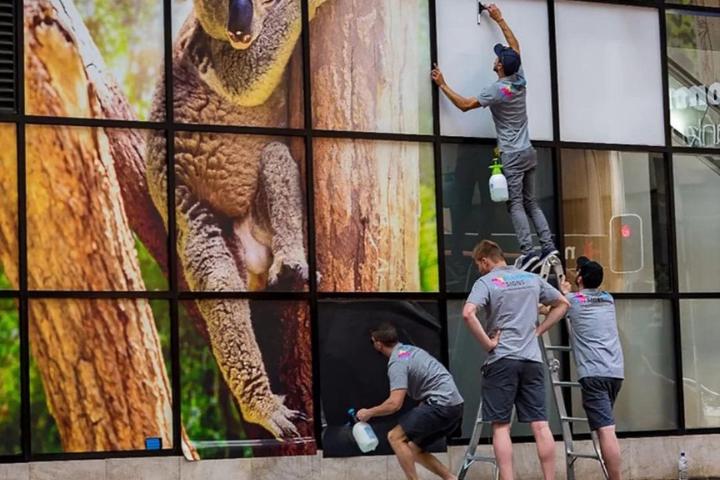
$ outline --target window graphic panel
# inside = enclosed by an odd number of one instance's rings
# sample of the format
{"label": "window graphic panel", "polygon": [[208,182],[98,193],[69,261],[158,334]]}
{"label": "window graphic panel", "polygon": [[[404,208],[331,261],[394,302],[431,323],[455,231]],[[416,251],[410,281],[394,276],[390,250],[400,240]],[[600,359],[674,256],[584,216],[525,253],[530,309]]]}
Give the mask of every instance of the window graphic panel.
{"label": "window graphic panel", "polygon": [[[26,131],[26,163],[28,258],[28,287],[37,290],[119,291],[166,290],[167,236],[162,218],[167,218],[166,198],[163,192],[166,182],[165,136],[161,131],[59,126],[28,125]],[[142,161],[148,151],[148,175],[136,168],[136,161]],[[130,142],[139,142],[145,138],[149,139],[146,150],[144,142],[132,147]],[[113,138],[122,141],[123,146],[113,144]]]}
{"label": "window graphic panel", "polygon": [[54,2],[50,0],[24,0],[25,37],[25,106],[27,114],[67,117],[163,121],[165,100],[163,81],[164,59],[163,3],[159,0],[134,1],[80,0],[73,2]]}
{"label": "window graphic panel", "polygon": [[34,299],[29,302],[29,323],[31,358],[30,373],[31,433],[33,453],[92,452],[147,450],[146,441],[168,450],[173,448],[172,401],[169,362],[170,322],[167,301],[132,300]]}
{"label": "window graphic panel", "polygon": [[181,403],[182,419],[189,441],[201,459],[315,454],[312,385],[312,354],[309,309],[307,302],[233,299],[205,299],[182,302],[180,311]]}
{"label": "window graphic panel", "polygon": [[18,210],[16,136],[16,127],[12,124],[0,124],[0,290],[19,289],[18,272],[19,265]]}
{"label": "window graphic panel", "polygon": [[208,1],[172,0],[174,117],[176,122],[184,123],[233,125],[258,127],[299,128],[304,127],[301,28],[301,0],[265,1]]}
{"label": "window graphic panel", "polygon": [[[353,301],[327,300],[319,303],[320,365],[322,400],[322,413],[326,423],[322,432],[324,455],[330,457],[341,457],[362,455],[352,436],[349,424],[348,408],[368,408],[382,403],[389,396],[388,359],[374,349],[370,339],[370,329],[387,321],[397,328],[400,342],[422,348],[437,359],[442,359],[441,329],[437,302],[428,301],[394,300]],[[380,442],[374,454],[393,454],[387,440],[387,432],[397,424],[398,418],[417,403],[408,398],[399,414],[371,419],[370,423]],[[430,447],[433,452],[442,449],[444,442],[438,441]]]}
{"label": "window graphic panel", "polygon": [[[438,38],[438,63],[450,87],[464,96],[477,96],[484,88],[498,79],[492,67],[496,58],[492,47],[498,43],[507,44],[501,31],[487,13],[483,13],[479,25],[477,21],[477,2],[462,0],[445,0],[436,4],[436,14]],[[505,0],[500,6],[504,17],[520,43],[524,73],[528,84],[527,106],[530,125],[530,138],[536,140],[552,140],[553,136],[547,7],[547,3],[531,0]],[[459,110],[440,92],[440,113],[441,131],[442,135],[494,138],[496,133],[489,109],[478,109],[463,113]]]}
{"label": "window graphic panel", "polygon": [[310,24],[312,105],[312,125],[317,129],[419,134],[432,134],[432,110],[429,17],[427,0],[413,1],[379,0],[361,2],[332,0],[321,4]]}
{"label": "window graphic panel", "polygon": [[559,108],[561,139],[569,141],[650,145],[664,145],[664,137],[662,72],[658,11],[652,8],[620,6],[597,3],[569,1],[557,1],[556,8]]}
{"label": "window graphic panel", "polygon": [[318,277],[320,291],[365,292],[413,292],[438,290],[438,268],[433,153],[431,145],[407,142],[375,141],[340,139],[316,139],[314,146],[315,215]]}

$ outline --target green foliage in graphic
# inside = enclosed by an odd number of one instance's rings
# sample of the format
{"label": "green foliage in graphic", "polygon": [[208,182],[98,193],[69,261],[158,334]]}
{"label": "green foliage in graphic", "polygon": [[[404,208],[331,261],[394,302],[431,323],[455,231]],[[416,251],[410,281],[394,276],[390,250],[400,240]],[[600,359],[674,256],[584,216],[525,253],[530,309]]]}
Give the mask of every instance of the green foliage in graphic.
{"label": "green foliage in graphic", "polygon": [[438,251],[437,238],[437,229],[436,224],[437,220],[433,152],[431,148],[421,148],[420,159],[420,200],[421,208],[419,224],[419,265],[421,285],[421,290],[435,292],[439,290]]}
{"label": "green foliage in graphic", "polygon": [[[182,422],[190,439],[197,441],[221,441],[229,439],[240,440],[247,438],[242,426],[240,414],[218,368],[207,340],[198,334],[198,329],[181,304],[180,311],[181,384],[181,408]],[[222,458],[230,455],[229,449],[202,449],[199,454],[204,458]],[[252,448],[244,448],[240,451],[233,449],[233,456],[252,457]]]}
{"label": "green foliage in graphic", "polygon": [[20,347],[19,322],[16,301],[12,299],[0,299],[0,455],[9,455],[21,453],[20,424],[21,397],[20,388]]}
{"label": "green foliage in graphic", "polygon": [[33,453],[58,453],[63,452],[63,449],[58,429],[47,405],[45,393],[40,373],[32,357],[31,357],[29,374],[30,382],[31,438],[31,448]]}
{"label": "green foliage in graphic", "polygon": [[127,99],[134,108],[139,119],[148,119],[151,104],[156,82],[161,76],[163,65],[163,1],[157,0],[76,0],[75,3],[84,21],[106,64],[110,68]]}
{"label": "green foliage in graphic", "polygon": [[0,290],[9,290],[13,289],[13,288],[9,281],[2,265],[1,263],[0,265]]}
{"label": "green foliage in graphic", "polygon": [[691,49],[696,47],[696,42],[697,38],[695,28],[696,27],[695,16],[676,13],[668,13],[666,17],[667,35],[667,43],[669,48],[686,48]]}
{"label": "green foliage in graphic", "polygon": [[159,264],[157,262],[137,236],[135,236],[135,244],[143,280],[144,280],[145,288],[150,291],[168,290],[168,284],[166,276]]}

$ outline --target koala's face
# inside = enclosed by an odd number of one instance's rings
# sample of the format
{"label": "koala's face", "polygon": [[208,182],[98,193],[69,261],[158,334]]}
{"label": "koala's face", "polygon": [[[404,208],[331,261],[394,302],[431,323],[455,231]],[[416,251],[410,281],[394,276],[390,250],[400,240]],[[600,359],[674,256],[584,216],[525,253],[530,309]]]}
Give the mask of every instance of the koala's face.
{"label": "koala's face", "polygon": [[294,0],[195,0],[195,6],[196,14],[203,28],[208,34],[217,39],[228,41],[234,49],[244,50],[249,48],[262,32],[265,21],[272,13]]}

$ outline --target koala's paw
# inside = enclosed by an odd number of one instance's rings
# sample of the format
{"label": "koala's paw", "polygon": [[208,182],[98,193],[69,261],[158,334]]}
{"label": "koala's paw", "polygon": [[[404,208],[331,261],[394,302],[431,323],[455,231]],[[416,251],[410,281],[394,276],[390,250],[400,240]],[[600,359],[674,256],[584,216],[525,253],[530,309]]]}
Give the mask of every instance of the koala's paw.
{"label": "koala's paw", "polygon": [[278,401],[274,410],[270,414],[261,424],[274,436],[278,439],[291,438],[300,436],[299,432],[292,420],[300,420],[304,419],[304,415],[300,412],[288,408],[280,401]]}
{"label": "koala's paw", "polygon": [[301,281],[304,283],[308,280],[309,270],[306,258],[302,255],[297,255],[291,256],[279,254],[275,256],[268,272],[268,281],[270,285],[275,285],[285,280],[290,280]]}

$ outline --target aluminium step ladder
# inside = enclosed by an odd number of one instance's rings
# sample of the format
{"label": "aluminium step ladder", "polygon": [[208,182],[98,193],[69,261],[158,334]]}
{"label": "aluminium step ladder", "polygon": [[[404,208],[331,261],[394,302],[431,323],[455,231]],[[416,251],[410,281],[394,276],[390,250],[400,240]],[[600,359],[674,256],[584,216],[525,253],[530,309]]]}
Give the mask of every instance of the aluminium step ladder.
{"label": "aluminium step ladder", "polygon": [[[575,480],[574,466],[577,459],[593,459],[599,461],[605,480],[609,478],[608,473],[600,452],[598,439],[595,432],[591,432],[593,451],[588,453],[576,451],[571,427],[571,423],[587,423],[587,418],[568,416],[563,393],[563,388],[581,388],[578,382],[560,380],[559,375],[561,362],[560,357],[563,353],[572,354],[573,350],[571,346],[563,346],[553,345],[550,340],[550,336],[547,331],[540,339],[540,348],[549,372],[551,381],[554,401],[560,418],[565,451],[567,480]],[[483,428],[487,423],[482,418],[482,399],[477,412],[474,428],[465,454],[457,475],[459,480],[464,480],[471,466],[476,462],[487,463],[492,466],[494,479],[499,480],[499,469],[494,455],[477,455],[477,448],[482,435]],[[561,261],[557,256],[551,256],[542,263],[540,270],[540,276],[547,281],[551,272],[555,274],[558,286],[565,280],[565,276]],[[569,337],[572,335],[570,322],[566,319]],[[515,412],[513,407],[513,420]]]}

